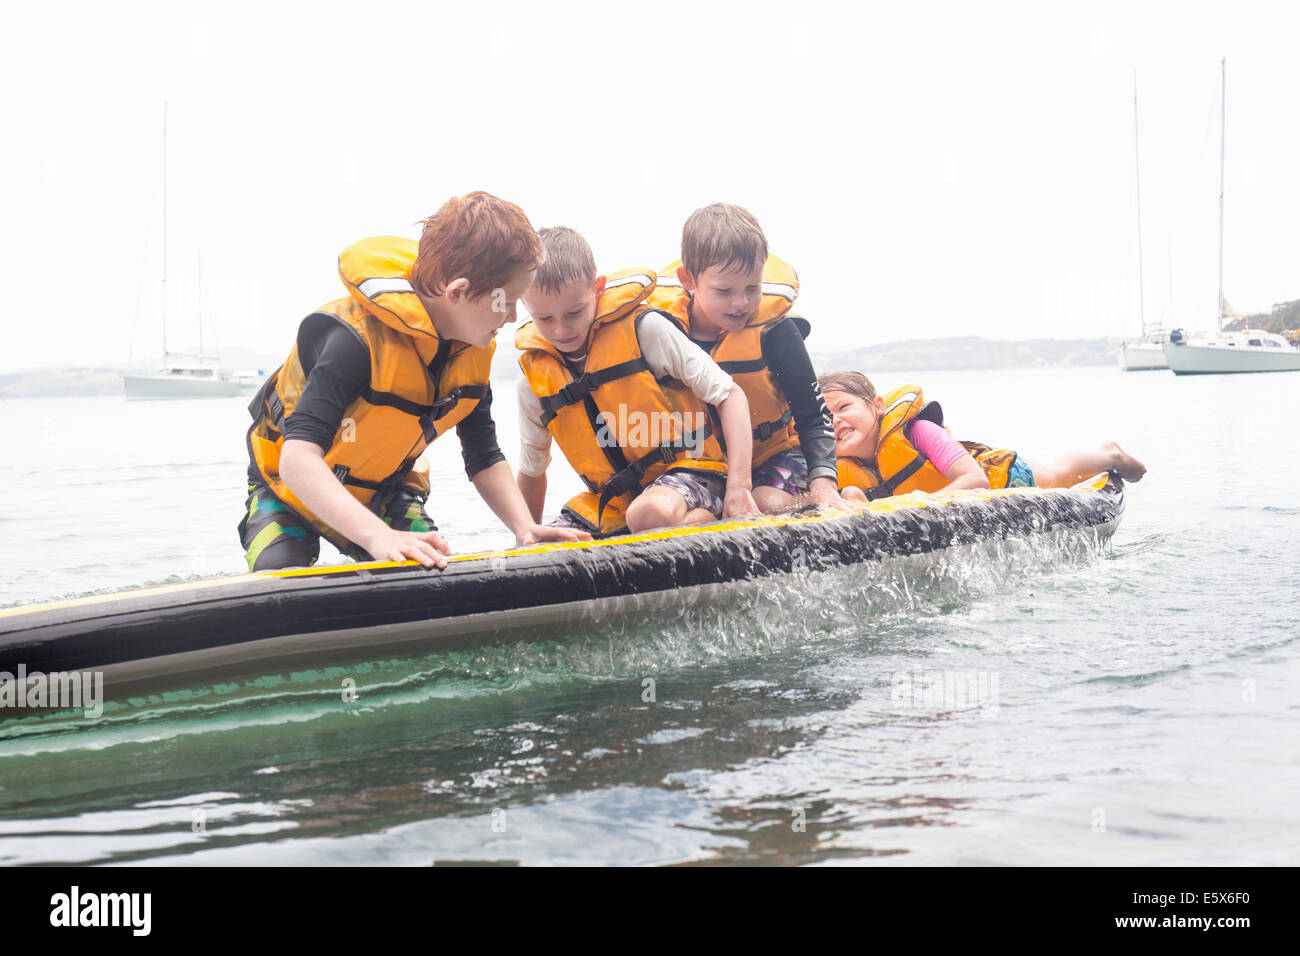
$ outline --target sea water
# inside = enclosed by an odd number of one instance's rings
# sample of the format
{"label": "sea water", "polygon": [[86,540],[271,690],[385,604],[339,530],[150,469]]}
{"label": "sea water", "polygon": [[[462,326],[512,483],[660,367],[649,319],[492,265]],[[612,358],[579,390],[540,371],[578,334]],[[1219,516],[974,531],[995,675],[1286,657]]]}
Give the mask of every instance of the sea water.
{"label": "sea water", "polygon": [[[160,863],[419,864],[460,861],[623,864],[703,862],[844,863],[1297,864],[1300,856],[1300,451],[1296,446],[1300,374],[1176,378],[1169,372],[1122,373],[1110,367],[879,374],[882,388],[913,380],[942,405],[956,436],[1015,448],[1033,460],[1113,437],[1148,464],[1113,541],[1101,548],[1078,536],[989,544],[921,566],[872,567],[773,581],[733,605],[703,609],[684,599],[647,620],[611,623],[552,639],[262,676],[236,685],[189,687],[107,706],[101,718],[0,716],[0,863]],[[244,506],[246,399],[133,403],[114,397],[0,401],[0,606],[243,571],[235,527]],[[458,553],[510,545],[513,540],[467,483],[454,438],[434,446],[431,512]],[[505,453],[516,456],[517,429],[507,386],[494,408]],[[578,485],[557,452],[547,502],[549,516]]]}

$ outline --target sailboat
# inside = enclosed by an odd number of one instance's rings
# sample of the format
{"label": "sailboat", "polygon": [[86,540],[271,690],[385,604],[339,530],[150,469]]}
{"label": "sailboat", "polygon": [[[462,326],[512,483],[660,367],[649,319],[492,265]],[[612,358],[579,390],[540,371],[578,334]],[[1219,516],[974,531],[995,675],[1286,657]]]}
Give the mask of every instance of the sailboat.
{"label": "sailboat", "polygon": [[1170,369],[1177,375],[1289,371],[1300,370],[1300,349],[1295,348],[1283,336],[1261,330],[1223,331],[1223,321],[1228,310],[1223,292],[1223,254],[1224,162],[1226,147],[1226,58],[1221,63],[1222,77],[1220,191],[1219,196],[1219,280],[1216,335],[1191,339],[1180,329],[1173,330],[1163,350]]}
{"label": "sailboat", "polygon": [[199,353],[169,352],[167,343],[167,111],[164,103],[163,142],[162,268],[162,313],[163,365],[158,371],[123,376],[125,395],[128,400],[148,399],[215,398],[231,397],[242,393],[241,382],[232,377],[230,370],[220,366],[219,358],[203,353],[202,308],[199,309]]}
{"label": "sailboat", "polygon": [[1138,371],[1164,369],[1168,367],[1162,347],[1169,339],[1169,330],[1157,328],[1148,329],[1145,320],[1142,257],[1141,205],[1140,192],[1140,161],[1137,86],[1135,70],[1134,81],[1134,112],[1135,152],[1139,270],[1139,292],[1141,333],[1137,341],[1126,341],[1121,344],[1118,357],[1120,368],[1124,371]]}

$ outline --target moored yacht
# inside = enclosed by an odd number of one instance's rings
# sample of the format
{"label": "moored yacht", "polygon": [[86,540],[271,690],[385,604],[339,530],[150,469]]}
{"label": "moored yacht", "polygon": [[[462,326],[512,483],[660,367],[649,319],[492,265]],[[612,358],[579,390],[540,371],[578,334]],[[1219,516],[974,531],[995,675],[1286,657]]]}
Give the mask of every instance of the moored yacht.
{"label": "moored yacht", "polygon": [[1154,328],[1148,329],[1145,318],[1145,303],[1142,249],[1139,128],[1136,70],[1134,77],[1134,125],[1136,198],[1140,317],[1142,335],[1135,341],[1122,343],[1118,355],[1119,365],[1122,371],[1154,370],[1167,368],[1162,346],[1170,339],[1168,329]]}
{"label": "moored yacht", "polygon": [[1120,368],[1125,371],[1155,370],[1169,368],[1164,353],[1164,345],[1169,341],[1170,335],[1169,331],[1162,329],[1148,331],[1139,341],[1122,343],[1118,356]]}
{"label": "moored yacht", "polygon": [[1216,335],[1190,338],[1180,329],[1173,330],[1162,351],[1170,368],[1176,375],[1289,371],[1300,370],[1300,351],[1293,347],[1284,336],[1260,330],[1223,331],[1224,316],[1231,313],[1223,293],[1223,249],[1224,161],[1226,149],[1226,59],[1222,65],[1221,133],[1219,211],[1219,282],[1217,323],[1218,331]]}
{"label": "moored yacht", "polygon": [[1259,330],[1224,332],[1204,338],[1186,338],[1179,329],[1173,331],[1170,343],[1164,346],[1164,354],[1170,369],[1176,374],[1204,374],[1291,371],[1300,370],[1300,351],[1290,345],[1283,336]]}
{"label": "moored yacht", "polygon": [[170,354],[163,368],[155,372],[123,376],[126,397],[131,400],[152,399],[200,398],[232,397],[241,393],[241,383],[233,378],[229,369],[199,361],[171,361]]}
{"label": "moored yacht", "polygon": [[162,166],[163,175],[162,232],[162,315],[161,319],[163,358],[162,368],[156,371],[122,376],[127,400],[231,397],[241,393],[241,383],[233,377],[229,369],[220,366],[219,358],[204,353],[202,296],[199,297],[198,325],[199,329],[199,349],[197,354],[169,351],[167,344],[167,111],[164,103]]}

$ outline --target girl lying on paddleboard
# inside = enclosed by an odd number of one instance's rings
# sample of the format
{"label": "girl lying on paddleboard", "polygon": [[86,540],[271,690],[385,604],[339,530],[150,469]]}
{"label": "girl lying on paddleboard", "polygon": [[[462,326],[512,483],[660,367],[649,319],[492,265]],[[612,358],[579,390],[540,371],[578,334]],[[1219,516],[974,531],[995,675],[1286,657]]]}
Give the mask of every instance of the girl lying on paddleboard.
{"label": "girl lying on paddleboard", "polygon": [[871,381],[858,372],[842,371],[820,375],[819,386],[832,417],[838,462],[839,485],[844,497],[861,501],[911,492],[987,488],[1036,487],[1067,487],[1097,473],[1113,471],[1128,481],[1139,481],[1147,468],[1112,440],[1097,448],[1067,453],[1050,462],[1031,461],[1011,450],[955,440],[943,425],[942,409],[936,402],[926,402],[918,385],[906,385],[879,397]]}

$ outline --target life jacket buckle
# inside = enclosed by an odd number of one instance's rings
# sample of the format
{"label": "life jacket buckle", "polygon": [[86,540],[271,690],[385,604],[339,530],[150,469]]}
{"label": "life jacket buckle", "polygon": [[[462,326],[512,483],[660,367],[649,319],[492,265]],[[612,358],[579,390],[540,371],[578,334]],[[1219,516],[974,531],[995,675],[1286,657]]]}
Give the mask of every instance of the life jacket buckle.
{"label": "life jacket buckle", "polygon": [[431,418],[435,421],[449,413],[455,406],[460,401],[462,392],[461,388],[457,387],[450,392],[445,396],[436,400],[431,407]]}
{"label": "life jacket buckle", "polygon": [[562,407],[566,407],[584,399],[593,391],[593,383],[589,374],[585,373],[564,386],[556,394],[555,399],[559,400],[556,404]]}
{"label": "life jacket buckle", "polygon": [[779,431],[785,428],[793,420],[793,412],[788,406],[778,419],[762,423],[753,430],[753,440],[760,442],[766,441]]}

